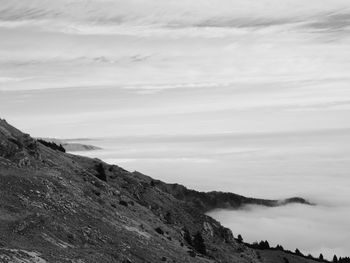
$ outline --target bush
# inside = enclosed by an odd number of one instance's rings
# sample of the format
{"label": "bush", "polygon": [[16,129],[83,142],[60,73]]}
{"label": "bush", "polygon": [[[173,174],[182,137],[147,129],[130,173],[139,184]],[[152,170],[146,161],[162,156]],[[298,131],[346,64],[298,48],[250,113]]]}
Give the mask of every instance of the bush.
{"label": "bush", "polygon": [[106,182],[107,181],[107,177],[102,163],[99,163],[96,167],[97,174],[96,177]]}
{"label": "bush", "polygon": [[270,246],[267,240],[263,241],[262,240],[259,244],[260,248],[263,249],[269,249],[270,247]]}
{"label": "bush", "polygon": [[282,246],[278,244],[276,247],[276,251],[277,250],[283,251],[284,250],[283,246]]}
{"label": "bush", "polygon": [[164,235],[164,231],[159,227],[155,228],[155,230],[158,234],[163,235]]}
{"label": "bush", "polygon": [[184,228],[184,239],[187,244],[191,246],[192,246],[192,240],[191,235],[188,229],[186,228]]}
{"label": "bush", "polygon": [[167,212],[164,218],[167,224],[172,224],[173,222],[172,217],[170,212]]}
{"label": "bush", "polygon": [[128,203],[126,201],[122,200],[121,201],[120,199],[119,204],[124,206],[127,207],[128,205]]}
{"label": "bush", "polygon": [[196,251],[204,255],[206,255],[206,247],[204,243],[204,240],[200,232],[198,231],[195,235],[193,239],[193,246]]}

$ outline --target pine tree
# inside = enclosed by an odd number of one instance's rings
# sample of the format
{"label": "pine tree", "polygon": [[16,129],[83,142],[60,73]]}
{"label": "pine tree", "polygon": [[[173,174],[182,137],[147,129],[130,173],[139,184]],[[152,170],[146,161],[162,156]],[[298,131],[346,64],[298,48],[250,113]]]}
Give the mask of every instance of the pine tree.
{"label": "pine tree", "polygon": [[334,255],[333,259],[333,263],[338,263],[338,259],[336,255]]}
{"label": "pine tree", "polygon": [[322,252],[319,256],[319,260],[324,260],[324,259]]}
{"label": "pine tree", "polygon": [[276,247],[277,250],[279,250],[283,251],[284,250],[283,246],[278,244]]}
{"label": "pine tree", "polygon": [[238,243],[243,243],[243,239],[241,235],[239,234],[238,233],[237,239]]}

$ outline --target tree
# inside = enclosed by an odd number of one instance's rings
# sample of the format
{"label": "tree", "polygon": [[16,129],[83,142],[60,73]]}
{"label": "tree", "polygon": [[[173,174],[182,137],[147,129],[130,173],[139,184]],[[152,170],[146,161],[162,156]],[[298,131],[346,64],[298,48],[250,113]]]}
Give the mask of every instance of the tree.
{"label": "tree", "polygon": [[333,263],[338,263],[338,259],[336,255],[334,255],[333,259]]}
{"label": "tree", "polygon": [[319,256],[319,260],[324,260],[324,259],[322,252]]}
{"label": "tree", "polygon": [[238,243],[243,243],[243,239],[241,235],[239,234],[238,233],[237,239]]}
{"label": "tree", "polygon": [[278,244],[276,247],[276,250],[280,250],[283,251],[284,250],[283,246]]}
{"label": "tree", "polygon": [[259,245],[259,249],[269,249],[270,247],[270,246],[267,240],[263,241],[260,241]]}
{"label": "tree", "polygon": [[191,235],[188,229],[186,228],[184,228],[184,239],[187,244],[191,246],[192,246],[192,240]]}
{"label": "tree", "polygon": [[270,246],[267,240],[265,240],[265,246],[267,250],[268,248],[269,250]]}
{"label": "tree", "polygon": [[196,251],[204,255],[206,255],[206,247],[204,243],[204,240],[200,232],[198,231],[195,235],[193,239],[193,246]]}
{"label": "tree", "polygon": [[97,178],[101,179],[99,180],[107,181],[107,177],[105,173],[104,167],[103,167],[102,163],[99,163],[96,167],[97,174]]}
{"label": "tree", "polygon": [[302,256],[302,254],[298,248],[295,250],[295,254],[298,254],[296,255]]}
{"label": "tree", "polygon": [[170,212],[167,212],[165,216],[164,217],[165,220],[167,224],[172,224],[173,222],[173,220]]}

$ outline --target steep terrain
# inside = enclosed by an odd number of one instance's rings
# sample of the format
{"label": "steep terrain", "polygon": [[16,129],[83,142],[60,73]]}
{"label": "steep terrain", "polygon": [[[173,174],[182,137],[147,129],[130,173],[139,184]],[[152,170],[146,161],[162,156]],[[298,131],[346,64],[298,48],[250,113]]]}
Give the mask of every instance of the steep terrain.
{"label": "steep terrain", "polygon": [[89,145],[80,143],[78,143],[79,139],[75,140],[70,139],[66,140],[62,140],[53,138],[37,138],[37,139],[46,141],[47,142],[52,142],[58,145],[62,145],[67,152],[85,151],[89,151],[98,150],[102,148],[93,145]]}
{"label": "steep terrain", "polygon": [[[230,230],[221,226],[218,222],[203,213],[214,208],[225,207],[236,208],[247,203],[270,205],[278,205],[294,201],[306,203],[303,199],[294,199],[281,201],[252,199],[233,194],[216,192],[202,193],[187,189],[183,186],[166,184],[137,172],[131,173],[115,165],[110,165],[98,160],[69,154],[47,147],[13,127],[4,120],[0,120],[0,262],[74,262],[78,263],[89,262],[237,262],[274,262],[271,257],[264,259],[265,254],[237,242]],[[288,255],[289,262],[314,262],[311,260],[305,260],[293,255]],[[278,251],[277,260],[284,257],[284,251]]]}

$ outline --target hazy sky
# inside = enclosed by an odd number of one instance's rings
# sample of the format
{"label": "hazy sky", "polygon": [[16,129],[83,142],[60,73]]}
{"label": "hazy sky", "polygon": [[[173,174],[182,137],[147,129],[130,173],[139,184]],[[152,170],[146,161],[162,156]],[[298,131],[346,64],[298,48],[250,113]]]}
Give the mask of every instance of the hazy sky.
{"label": "hazy sky", "polygon": [[[349,201],[350,137],[350,0],[73,0],[0,0],[0,117],[35,136],[66,138],[99,138],[95,142],[107,148],[105,152],[90,153],[109,161],[122,162],[129,169],[139,169],[164,180],[176,181],[205,190],[218,189],[265,197],[301,194],[319,201],[323,205],[308,212],[298,207],[289,210],[290,233],[314,235],[326,228],[329,243],[315,242],[321,235],[309,240],[292,236],[267,236],[273,240],[285,239],[289,247],[299,242],[301,247],[313,252],[324,251],[330,255],[333,251],[342,254],[349,250],[350,238],[341,233],[350,229],[349,223],[335,218],[323,207],[331,206],[340,216],[349,218],[350,205]],[[237,215],[218,214],[221,220],[252,239],[259,238],[250,234],[251,225],[259,226],[257,232],[265,235],[264,230],[284,225],[285,210],[256,210],[247,221],[245,213]],[[310,232],[306,231],[315,218],[323,218]],[[340,227],[332,228],[328,221]],[[266,213],[271,220],[264,220]],[[232,222],[236,215],[240,220]]]}
{"label": "hazy sky", "polygon": [[0,110],[2,116],[37,136],[74,137],[86,137],[142,134],[247,132],[300,130],[349,127],[350,84],[350,4],[348,0],[265,0],[261,1],[233,0],[171,1],[149,0],[102,0],[62,0],[58,1],[40,0],[0,0]]}

